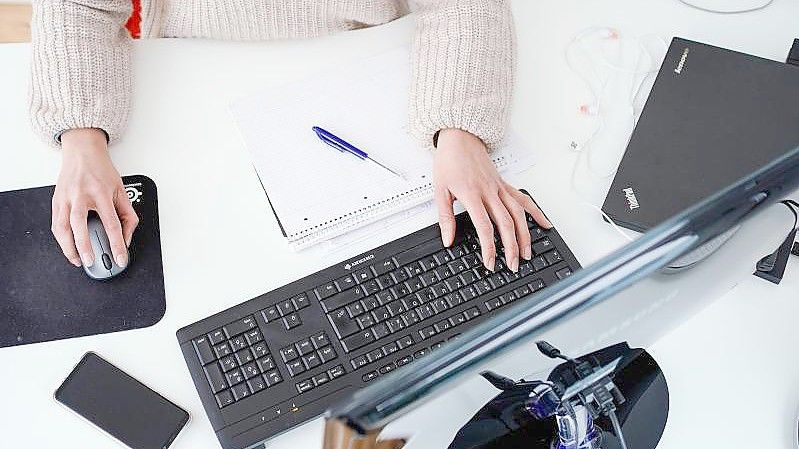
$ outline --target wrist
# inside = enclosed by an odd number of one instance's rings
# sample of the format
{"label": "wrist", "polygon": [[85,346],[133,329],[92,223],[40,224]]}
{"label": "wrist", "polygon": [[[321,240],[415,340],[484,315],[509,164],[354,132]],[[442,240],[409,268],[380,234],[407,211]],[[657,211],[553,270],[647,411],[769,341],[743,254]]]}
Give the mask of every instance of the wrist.
{"label": "wrist", "polygon": [[487,152],[487,147],[480,138],[469,132],[458,128],[445,128],[436,133],[436,148],[453,146],[458,148],[479,149]]}
{"label": "wrist", "polygon": [[102,130],[95,128],[78,128],[67,130],[61,135],[62,151],[65,156],[83,154],[88,155],[107,154],[107,142],[105,134]]}

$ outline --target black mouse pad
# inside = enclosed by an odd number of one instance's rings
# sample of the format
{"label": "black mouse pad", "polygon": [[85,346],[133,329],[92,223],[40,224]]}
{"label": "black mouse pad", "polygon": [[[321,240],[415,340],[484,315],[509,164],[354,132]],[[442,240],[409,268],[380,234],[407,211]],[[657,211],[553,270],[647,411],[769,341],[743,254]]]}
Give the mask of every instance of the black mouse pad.
{"label": "black mouse pad", "polygon": [[152,180],[143,175],[122,177],[127,193],[140,220],[131,243],[131,261],[126,271],[109,280],[99,281],[90,279],[82,268],[71,265],[63,255],[51,232],[51,203],[54,186],[0,192],[0,347],[11,346],[146,327],[157,323],[165,314],[165,299],[156,188]]}

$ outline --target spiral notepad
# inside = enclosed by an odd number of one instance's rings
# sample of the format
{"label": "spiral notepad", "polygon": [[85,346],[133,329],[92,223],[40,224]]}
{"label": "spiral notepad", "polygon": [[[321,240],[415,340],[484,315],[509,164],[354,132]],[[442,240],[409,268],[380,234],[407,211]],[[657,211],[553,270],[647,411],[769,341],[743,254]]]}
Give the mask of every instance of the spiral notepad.
{"label": "spiral notepad", "polygon": [[[262,92],[232,103],[231,110],[273,210],[289,243],[297,249],[332,238],[430,200],[432,196],[432,152],[418,147],[407,133],[408,97],[410,78],[409,51],[403,48],[376,56],[353,67],[343,67],[317,78]],[[312,130],[312,126],[320,126],[368,153],[378,161],[403,173],[404,180],[371,163],[337,151],[321,142]],[[501,169],[513,160],[512,154],[506,145],[493,153],[494,162]]]}

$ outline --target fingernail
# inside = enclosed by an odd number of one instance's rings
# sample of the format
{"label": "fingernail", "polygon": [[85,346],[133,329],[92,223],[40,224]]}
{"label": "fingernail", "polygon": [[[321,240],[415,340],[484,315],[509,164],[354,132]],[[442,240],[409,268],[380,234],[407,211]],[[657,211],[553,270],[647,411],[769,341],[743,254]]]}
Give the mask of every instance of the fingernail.
{"label": "fingernail", "polygon": [[117,265],[121,268],[125,268],[127,263],[127,255],[125,254],[118,254],[115,258]]}
{"label": "fingernail", "polygon": [[511,260],[506,260],[506,264],[507,264],[509,269],[513,272],[518,272],[518,267],[519,263],[518,259],[514,258],[509,259]]}
{"label": "fingernail", "polygon": [[495,256],[491,256],[486,262],[485,264],[486,268],[493,272],[494,270],[495,272],[495,266],[496,262],[495,260]]}
{"label": "fingernail", "polygon": [[94,263],[94,261],[93,256],[89,255],[81,255],[81,259],[84,266],[88,268],[92,267]]}
{"label": "fingernail", "polygon": [[546,229],[551,229],[553,226],[551,222],[547,219],[545,217],[545,225]]}
{"label": "fingernail", "polygon": [[522,257],[526,260],[531,260],[532,256],[532,250],[530,246],[527,246],[522,249]]}
{"label": "fingernail", "polygon": [[73,258],[75,259],[70,259],[70,263],[77,267],[81,267],[82,266],[80,258]]}

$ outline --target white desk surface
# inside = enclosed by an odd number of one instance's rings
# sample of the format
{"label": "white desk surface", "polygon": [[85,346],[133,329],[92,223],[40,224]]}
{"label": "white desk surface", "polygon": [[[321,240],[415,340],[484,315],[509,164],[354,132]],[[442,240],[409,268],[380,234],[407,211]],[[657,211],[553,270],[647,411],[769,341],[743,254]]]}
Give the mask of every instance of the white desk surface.
{"label": "white desk surface", "polygon": [[[260,88],[318,74],[329,64],[362,58],[409,42],[413,20],[406,18],[385,26],[315,40],[248,43],[167,40],[140,42],[136,47],[136,98],[129,131],[112,153],[120,172],[149,174],[159,186],[163,253],[168,307],[164,319],[152,328],[26,346],[0,349],[0,378],[5,402],[0,411],[0,429],[4,447],[67,447],[102,448],[111,446],[110,440],[56,405],[51,394],[82,354],[92,349],[189,410],[194,419],[174,447],[211,448],[219,447],[195,392],[174,337],[176,329],[422,226],[422,218],[335,254],[291,253],[282,239],[226,110],[229,100]],[[589,26],[613,26],[626,35],[655,34],[667,38],[677,35],[783,61],[797,28],[799,0],[776,0],[768,10],[737,16],[716,16],[688,9],[674,0],[591,2],[575,0],[540,2],[514,1],[519,44],[519,70],[512,125],[525,133],[540,162],[517,179],[534,194],[585,266],[624,242],[590,208],[578,205],[567,191],[566,180],[575,157],[566,146],[588,124],[574,112],[589,94],[565,65],[562,51],[573,34]],[[799,398],[799,364],[794,354],[799,341],[799,329],[792,323],[799,310],[799,262],[792,260],[784,283],[779,288],[747,275],[736,288],[649,348],[666,372],[671,392],[671,414],[661,448],[708,447],[793,447]],[[56,180],[60,157],[38,141],[29,130],[25,103],[30,46],[23,44],[0,45],[0,191],[51,184]],[[481,403],[472,397],[449,394],[412,413],[407,422],[421,422],[421,417],[451,413],[470,416]],[[321,427],[319,419],[272,441],[275,448],[320,447]],[[409,446],[419,448],[444,447],[454,430],[421,428]],[[594,200],[599,203],[605,191],[597,185]],[[757,425],[741,425],[741,414]]]}

